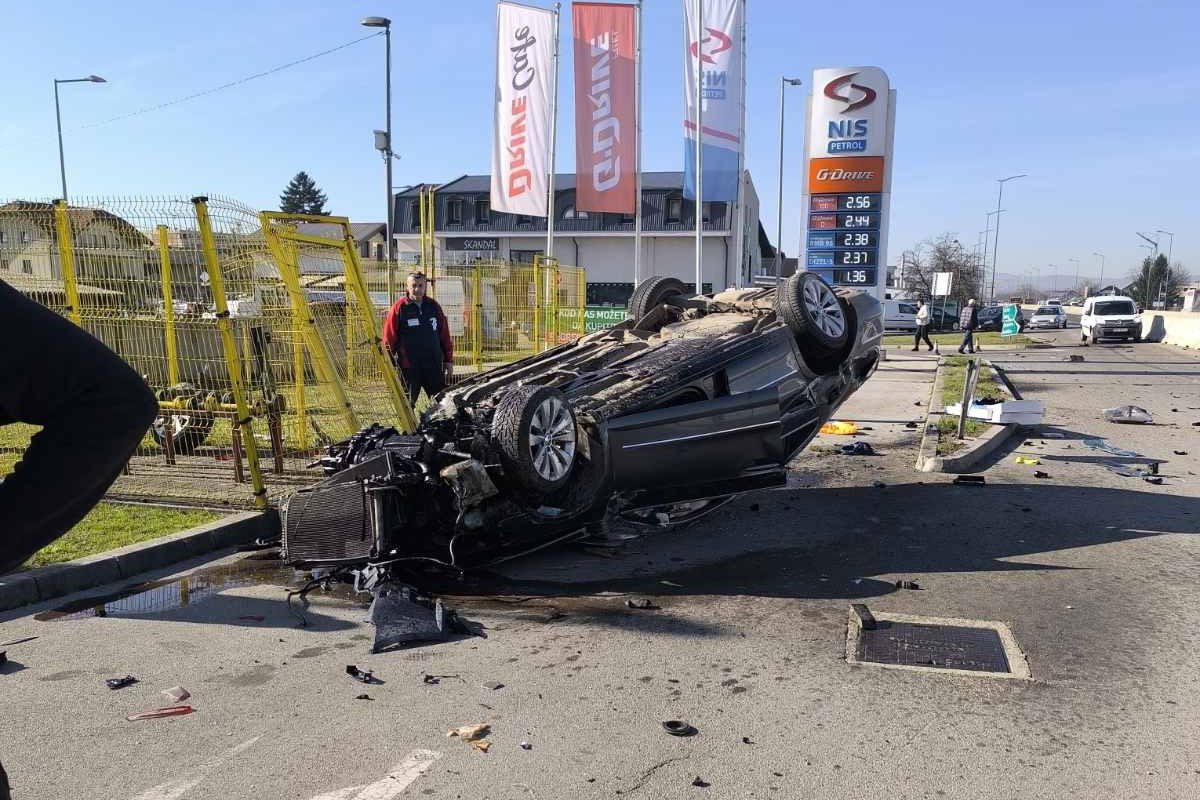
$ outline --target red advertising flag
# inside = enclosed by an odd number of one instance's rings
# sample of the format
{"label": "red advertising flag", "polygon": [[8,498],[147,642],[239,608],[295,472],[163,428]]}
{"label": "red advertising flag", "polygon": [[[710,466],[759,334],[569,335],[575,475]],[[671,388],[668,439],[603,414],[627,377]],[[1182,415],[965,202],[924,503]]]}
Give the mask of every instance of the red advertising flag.
{"label": "red advertising flag", "polygon": [[574,54],[576,133],[576,206],[578,210],[621,213],[635,213],[636,121],[635,7],[628,4],[575,2],[572,7]]}

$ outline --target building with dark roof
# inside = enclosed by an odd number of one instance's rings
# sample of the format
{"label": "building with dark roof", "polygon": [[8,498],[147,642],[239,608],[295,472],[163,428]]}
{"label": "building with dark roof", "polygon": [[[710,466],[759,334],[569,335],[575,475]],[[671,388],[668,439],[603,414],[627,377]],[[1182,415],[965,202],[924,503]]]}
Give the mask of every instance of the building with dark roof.
{"label": "building with dark roof", "polygon": [[[546,249],[546,219],[496,212],[490,208],[490,175],[465,175],[434,188],[434,231],[439,263],[470,263],[477,259],[498,259],[529,263]],[[589,304],[624,304],[633,290],[634,215],[581,211],[575,207],[575,174],[556,175],[554,253],[560,263],[586,268]],[[644,172],[641,203],[642,225],[641,276],[671,275],[691,285],[695,275],[695,203],[682,197],[683,172]],[[747,283],[775,253],[760,222],[758,198],[748,170],[745,174],[744,257],[742,265],[737,264],[736,227],[731,203],[704,202],[704,281],[706,291]],[[419,192],[431,184],[418,184],[396,195],[393,231],[399,260],[415,260],[419,250]]]}

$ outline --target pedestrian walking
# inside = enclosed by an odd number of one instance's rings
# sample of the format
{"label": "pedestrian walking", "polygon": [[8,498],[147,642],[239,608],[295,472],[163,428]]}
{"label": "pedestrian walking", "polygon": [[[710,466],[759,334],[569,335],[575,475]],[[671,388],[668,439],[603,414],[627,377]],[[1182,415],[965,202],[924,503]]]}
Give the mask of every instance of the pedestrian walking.
{"label": "pedestrian walking", "polygon": [[929,338],[928,331],[930,315],[930,309],[923,299],[919,299],[915,320],[917,325],[912,352],[918,352],[922,338],[930,351],[934,350],[933,345]]}
{"label": "pedestrian walking", "polygon": [[413,272],[407,276],[405,295],[399,298],[387,313],[384,325],[383,340],[406,385],[411,403],[415,404],[420,392],[423,388],[430,400],[443,390],[452,376],[453,364],[453,343],[447,319],[440,305],[434,300],[426,296],[427,278],[422,272]]}
{"label": "pedestrian walking", "polygon": [[966,350],[973,355],[975,351],[973,333],[978,326],[978,309],[975,299],[971,298],[960,314],[960,326],[963,332],[963,338],[958,351],[961,355]]}

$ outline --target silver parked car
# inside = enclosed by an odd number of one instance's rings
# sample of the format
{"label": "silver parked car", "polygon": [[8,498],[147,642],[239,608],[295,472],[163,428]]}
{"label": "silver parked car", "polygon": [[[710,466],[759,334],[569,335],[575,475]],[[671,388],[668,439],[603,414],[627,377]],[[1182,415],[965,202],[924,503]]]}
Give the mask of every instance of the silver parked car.
{"label": "silver parked car", "polygon": [[1067,325],[1067,317],[1065,311],[1060,304],[1040,306],[1031,317],[1028,324],[1029,329],[1048,328],[1056,328],[1065,329]]}

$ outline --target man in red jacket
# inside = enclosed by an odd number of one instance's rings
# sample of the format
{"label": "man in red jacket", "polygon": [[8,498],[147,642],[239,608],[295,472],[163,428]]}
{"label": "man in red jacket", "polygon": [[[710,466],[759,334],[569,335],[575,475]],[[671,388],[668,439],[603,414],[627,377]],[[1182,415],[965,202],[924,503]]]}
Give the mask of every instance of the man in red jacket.
{"label": "man in red jacket", "polygon": [[398,299],[386,315],[383,330],[383,342],[400,370],[411,400],[415,404],[422,387],[430,399],[445,388],[453,369],[453,344],[448,322],[441,307],[434,299],[426,297],[426,277],[420,271],[408,274],[406,295]]}

